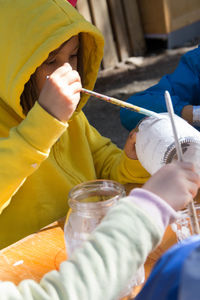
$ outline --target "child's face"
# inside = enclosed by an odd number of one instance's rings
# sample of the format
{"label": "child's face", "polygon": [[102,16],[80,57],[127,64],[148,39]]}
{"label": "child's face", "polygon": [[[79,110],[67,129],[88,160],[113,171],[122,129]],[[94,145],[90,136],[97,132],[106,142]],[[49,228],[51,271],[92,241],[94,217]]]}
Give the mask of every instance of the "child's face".
{"label": "child's face", "polygon": [[71,39],[64,43],[58,48],[50,53],[46,61],[43,62],[42,65],[37,68],[35,74],[35,79],[38,92],[40,94],[42,88],[46,80],[46,77],[54,72],[57,68],[61,67],[65,62],[69,63],[74,70],[77,70],[77,61],[79,46],[79,40],[78,36],[75,36],[71,38]]}

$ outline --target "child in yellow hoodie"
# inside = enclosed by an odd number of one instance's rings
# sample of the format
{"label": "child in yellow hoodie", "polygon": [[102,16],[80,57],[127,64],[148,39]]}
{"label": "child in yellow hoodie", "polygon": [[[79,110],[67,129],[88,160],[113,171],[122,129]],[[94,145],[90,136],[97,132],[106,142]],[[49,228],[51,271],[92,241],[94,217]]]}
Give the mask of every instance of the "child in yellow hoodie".
{"label": "child in yellow hoodie", "polygon": [[103,36],[93,25],[86,21],[67,0],[0,0],[0,35],[1,39],[0,56],[0,190],[0,249],[56,220],[65,215],[68,210],[67,196],[69,191],[73,186],[82,182],[99,178],[112,179],[124,184],[130,182],[144,183],[148,179],[149,175],[141,166],[138,160],[134,160],[134,146],[130,137],[126,145],[126,153],[117,147],[107,138],[103,137],[90,125],[82,111],[83,107],[87,100],[87,95],[80,95],[81,85],[88,89],[93,89],[103,54]]}

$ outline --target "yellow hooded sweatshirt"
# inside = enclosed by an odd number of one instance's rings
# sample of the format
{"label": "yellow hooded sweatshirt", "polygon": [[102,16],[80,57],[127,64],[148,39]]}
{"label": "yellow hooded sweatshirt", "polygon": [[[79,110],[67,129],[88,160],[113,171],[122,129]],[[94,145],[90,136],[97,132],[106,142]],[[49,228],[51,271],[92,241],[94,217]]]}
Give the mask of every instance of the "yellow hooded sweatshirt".
{"label": "yellow hooded sweatshirt", "polygon": [[20,96],[23,91],[25,84],[38,67],[47,59],[49,53],[57,48],[64,42],[73,36],[81,33],[81,41],[83,72],[83,87],[93,89],[97,76],[99,67],[103,54],[103,38],[100,32],[88,22],[65,0],[0,0],[0,37],[1,41],[0,52],[0,249],[38,230],[65,215],[68,210],[67,198],[69,190],[75,185],[85,181],[99,178],[112,179],[122,183],[133,182],[144,183],[149,175],[141,166],[139,162],[130,159],[107,138],[102,137],[88,122],[81,109],[87,100],[87,96],[83,95],[77,110],[68,124],[60,122],[49,114],[36,103],[25,118],[20,105]]}

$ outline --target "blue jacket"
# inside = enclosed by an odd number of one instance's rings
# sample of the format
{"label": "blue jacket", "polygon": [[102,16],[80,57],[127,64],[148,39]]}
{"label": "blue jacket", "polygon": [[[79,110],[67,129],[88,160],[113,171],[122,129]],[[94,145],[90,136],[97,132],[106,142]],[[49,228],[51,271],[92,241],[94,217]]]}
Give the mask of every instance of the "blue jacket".
{"label": "blue jacket", "polygon": [[197,236],[193,236],[186,240],[174,246],[164,254],[156,264],[146,283],[141,291],[135,299],[136,300],[155,300],[159,299],[164,300],[200,300],[200,271],[199,273],[200,265],[200,235]]}
{"label": "blue jacket", "polygon": [[[167,110],[165,102],[164,95],[165,90],[168,90],[171,96],[175,113],[181,117],[181,112],[184,106],[189,105],[200,105],[200,46],[193,50],[186,53],[181,59],[178,66],[172,74],[166,75],[160,80],[158,84],[142,92],[135,94],[126,101],[138,106],[160,113],[161,112],[166,112]],[[121,121],[123,126],[130,131],[135,128],[140,120],[146,116],[123,108],[120,111],[120,115]],[[200,130],[200,128],[196,129]]]}

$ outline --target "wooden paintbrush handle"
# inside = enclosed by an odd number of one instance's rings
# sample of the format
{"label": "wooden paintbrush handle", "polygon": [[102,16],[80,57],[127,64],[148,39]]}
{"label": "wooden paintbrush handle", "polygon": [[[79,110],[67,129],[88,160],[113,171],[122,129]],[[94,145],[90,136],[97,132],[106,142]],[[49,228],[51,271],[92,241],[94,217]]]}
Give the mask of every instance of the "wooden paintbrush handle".
{"label": "wooden paintbrush handle", "polygon": [[198,219],[194,204],[193,200],[192,203],[191,201],[188,205],[188,209],[191,222],[191,226],[192,228],[193,234],[200,234],[199,222]]}

